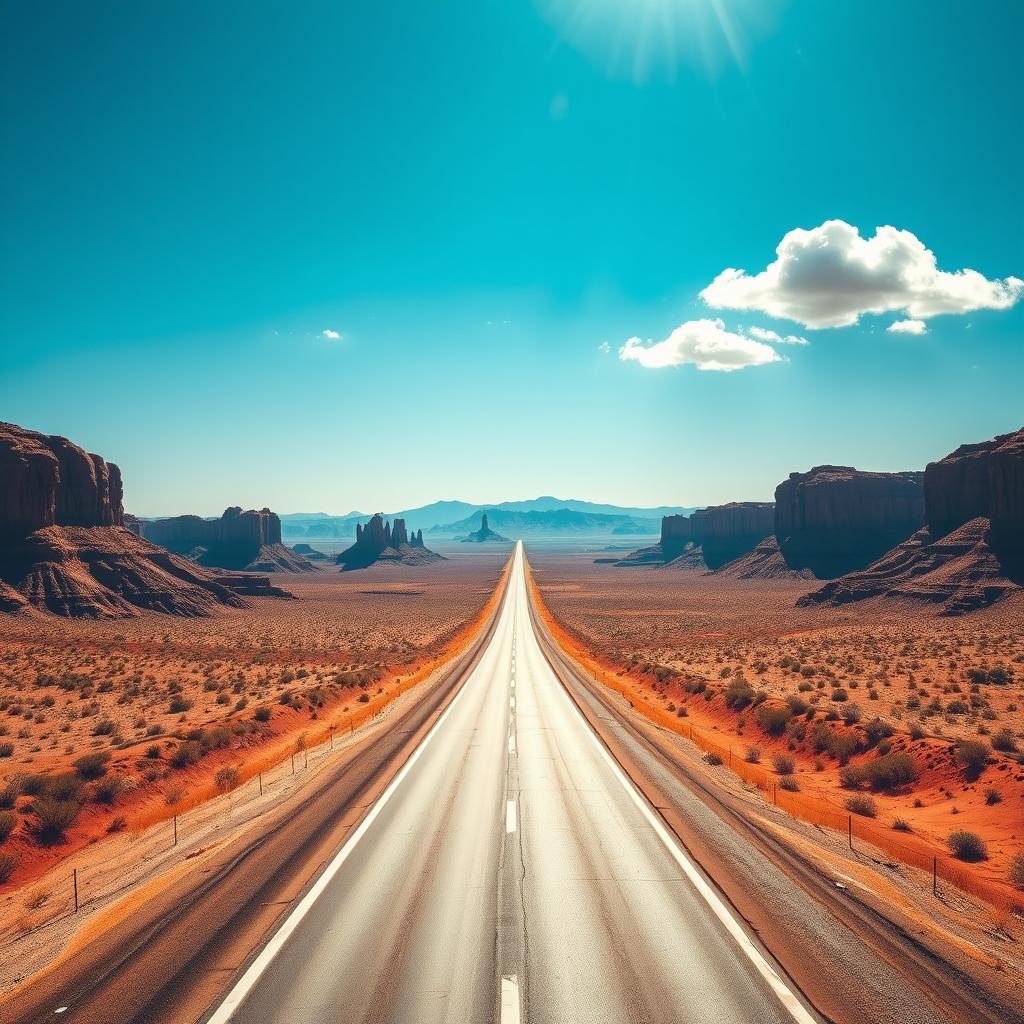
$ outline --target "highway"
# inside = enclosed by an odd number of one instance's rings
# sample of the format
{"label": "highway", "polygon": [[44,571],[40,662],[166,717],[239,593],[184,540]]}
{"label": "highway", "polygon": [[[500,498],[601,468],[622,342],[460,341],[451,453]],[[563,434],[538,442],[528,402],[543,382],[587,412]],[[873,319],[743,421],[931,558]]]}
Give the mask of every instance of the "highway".
{"label": "highway", "polygon": [[753,942],[592,731],[548,664],[532,627],[521,543],[516,549],[509,584],[492,640],[457,695],[314,883],[206,1018],[214,1024],[274,1024],[483,1022],[553,1024],[608,1022],[809,1022],[815,1020],[765,953]]}

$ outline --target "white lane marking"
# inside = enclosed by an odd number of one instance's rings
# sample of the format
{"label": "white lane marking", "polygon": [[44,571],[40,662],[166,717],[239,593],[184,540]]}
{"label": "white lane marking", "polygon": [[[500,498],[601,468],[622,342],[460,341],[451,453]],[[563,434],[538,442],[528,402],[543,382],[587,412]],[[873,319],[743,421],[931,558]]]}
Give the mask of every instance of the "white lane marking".
{"label": "white lane marking", "polygon": [[628,793],[657,836],[686,875],[688,879],[775,994],[794,1020],[802,1024],[816,1024],[816,1018],[808,1011],[751,940],[726,905],[679,846],[661,820],[600,739],[582,712],[568,694],[558,677],[544,659],[544,665],[554,678],[557,689],[581,722],[585,730],[619,782]]}
{"label": "white lane marking", "polygon": [[515,832],[517,827],[517,812],[515,800],[508,800],[506,806],[506,833],[510,834]]}
{"label": "white lane marking", "polygon": [[[268,966],[278,954],[316,901],[320,897],[408,774],[468,689],[473,677],[481,668],[479,663],[459,691],[404,764],[316,882],[290,914],[207,1021],[207,1024],[228,1024]],[[504,605],[501,614],[505,614]]]}
{"label": "white lane marking", "polygon": [[514,696],[510,696],[510,708],[515,708],[515,698]]}
{"label": "white lane marking", "polygon": [[500,1024],[521,1024],[520,1009],[519,988],[516,974],[502,977],[501,990],[501,1007]]}
{"label": "white lane marking", "polygon": [[510,733],[508,739],[508,754],[515,754],[515,739],[514,734]]}
{"label": "white lane marking", "polygon": [[62,1014],[68,1010],[68,1006],[63,1006],[56,1009],[53,1014],[57,1015]]}

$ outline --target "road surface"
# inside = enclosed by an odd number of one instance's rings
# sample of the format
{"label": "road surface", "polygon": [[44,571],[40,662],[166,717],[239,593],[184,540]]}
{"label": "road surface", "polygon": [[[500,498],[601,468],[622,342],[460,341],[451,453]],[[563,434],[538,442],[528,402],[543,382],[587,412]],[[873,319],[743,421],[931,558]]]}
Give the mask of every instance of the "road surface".
{"label": "road surface", "polygon": [[264,1024],[488,1022],[545,1024],[659,1022],[809,1022],[815,1020],[718,898],[594,734],[560,684],[541,651],[530,619],[522,550],[518,545],[501,614],[489,645],[459,693],[316,882],[208,1017],[215,1024]]}

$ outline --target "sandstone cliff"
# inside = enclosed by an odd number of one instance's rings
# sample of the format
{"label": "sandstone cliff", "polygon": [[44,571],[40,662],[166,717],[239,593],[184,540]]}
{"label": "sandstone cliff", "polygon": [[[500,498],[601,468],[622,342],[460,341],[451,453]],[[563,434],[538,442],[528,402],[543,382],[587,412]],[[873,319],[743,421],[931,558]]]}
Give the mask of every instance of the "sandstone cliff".
{"label": "sandstone cliff", "polygon": [[805,473],[793,473],[777,487],[775,497],[775,534],[787,565],[797,571],[808,569],[818,578],[832,578],[868,565],[883,553],[915,532],[924,523],[924,499],[923,474],[919,472],[883,473],[866,472],[843,466],[818,466]]}
{"label": "sandstone cliff", "polygon": [[769,502],[734,502],[695,512],[691,518],[691,531],[694,542],[700,544],[704,561],[710,570],[715,570],[750,551],[761,541],[772,533],[774,522],[774,504]]}
{"label": "sandstone cliff", "polygon": [[0,424],[0,611],[15,612],[34,609],[63,615],[102,618],[135,616],[143,609],[188,616],[209,614],[219,605],[243,606],[242,600],[210,573],[139,538],[123,526],[121,474],[116,466],[60,437],[43,435],[9,424]]}
{"label": "sandstone cliff", "polygon": [[982,443],[965,445],[926,467],[924,482],[926,522],[924,528],[861,571],[850,573],[800,600],[802,604],[842,604],[874,597],[909,598],[934,604],[945,614],[958,614],[988,605],[1012,593],[1020,593],[1024,575],[1024,429]]}
{"label": "sandstone cliff", "polygon": [[243,511],[240,507],[229,507],[219,519],[208,520],[192,515],[179,516],[145,524],[145,535],[147,539],[172,551],[187,556],[208,567],[263,572],[305,572],[314,570],[315,566],[283,545],[281,539],[281,526],[279,517],[268,509]]}
{"label": "sandstone cliff", "polygon": [[356,542],[337,556],[336,562],[346,571],[364,568],[374,564],[420,565],[445,559],[423,545],[422,530],[415,534],[410,542],[404,519],[397,518],[389,525],[379,513],[372,516],[366,525],[356,524]]}

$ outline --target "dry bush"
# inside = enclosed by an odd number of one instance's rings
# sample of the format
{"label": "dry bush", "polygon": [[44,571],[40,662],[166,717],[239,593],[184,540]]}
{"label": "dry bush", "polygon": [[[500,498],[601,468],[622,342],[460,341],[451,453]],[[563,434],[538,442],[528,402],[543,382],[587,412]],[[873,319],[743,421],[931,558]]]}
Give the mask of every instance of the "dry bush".
{"label": "dry bush", "polygon": [[964,861],[974,862],[988,859],[987,845],[982,837],[972,832],[961,830],[950,834],[947,840],[948,845],[953,856]]}
{"label": "dry bush", "polygon": [[38,822],[34,829],[39,841],[44,844],[58,843],[63,839],[65,831],[75,823],[81,810],[81,804],[77,801],[46,796],[34,799],[33,810]]}
{"label": "dry bush", "polygon": [[238,786],[241,780],[240,770],[234,766],[225,766],[218,770],[215,776],[215,782],[218,788],[223,791],[228,791]]}
{"label": "dry bush", "polygon": [[778,753],[773,756],[773,767],[776,772],[781,775],[791,775],[795,769],[795,761],[793,757],[785,754]]}
{"label": "dry bush", "polygon": [[19,862],[17,857],[13,854],[0,852],[0,884],[6,883],[13,874],[17,867]]}
{"label": "dry bush", "polygon": [[846,809],[855,814],[867,817],[875,817],[877,814],[877,806],[874,798],[866,794],[856,794],[847,798],[845,802]]}
{"label": "dry bush", "polygon": [[18,816],[14,811],[10,810],[0,811],[0,843],[5,841],[17,825],[18,821]]}

